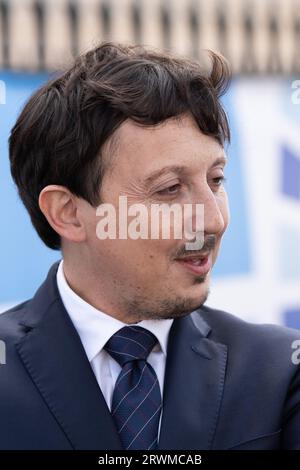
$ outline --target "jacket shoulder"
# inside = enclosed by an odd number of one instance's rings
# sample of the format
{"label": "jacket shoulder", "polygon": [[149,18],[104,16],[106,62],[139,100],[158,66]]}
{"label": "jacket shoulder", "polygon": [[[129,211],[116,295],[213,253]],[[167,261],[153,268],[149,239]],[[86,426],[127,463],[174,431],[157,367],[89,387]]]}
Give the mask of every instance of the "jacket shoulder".
{"label": "jacket shoulder", "polygon": [[30,299],[19,304],[0,314],[0,339],[5,340],[12,339],[19,335],[20,329],[20,325],[22,325],[22,322],[27,310],[30,303]]}
{"label": "jacket shoulder", "polygon": [[251,353],[251,356],[259,355],[265,353],[275,358],[283,355],[290,357],[294,349],[300,347],[300,343],[294,341],[300,341],[300,330],[298,330],[274,324],[252,323],[244,320],[228,312],[216,309],[206,306],[202,306],[198,311],[201,317],[207,322],[211,329],[210,337],[216,341],[230,345],[236,348],[241,353]]}

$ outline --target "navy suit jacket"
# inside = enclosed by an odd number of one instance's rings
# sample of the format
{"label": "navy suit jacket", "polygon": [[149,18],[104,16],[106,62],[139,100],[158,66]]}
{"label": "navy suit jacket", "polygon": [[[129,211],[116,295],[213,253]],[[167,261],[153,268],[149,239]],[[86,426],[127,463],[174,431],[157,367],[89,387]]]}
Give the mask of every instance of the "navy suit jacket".
{"label": "navy suit jacket", "polygon": [[[272,325],[256,325],[245,322],[227,313],[204,306],[197,311],[174,321],[170,331],[167,355],[159,449],[170,449],[300,449],[300,369],[291,361],[293,340],[300,339],[300,332]],[[51,267],[47,278],[32,299],[0,315],[0,339],[6,342],[6,364],[0,365],[0,449],[75,449],[120,450],[122,447],[110,413],[92,370],[79,337],[61,301],[56,282],[57,263]]]}

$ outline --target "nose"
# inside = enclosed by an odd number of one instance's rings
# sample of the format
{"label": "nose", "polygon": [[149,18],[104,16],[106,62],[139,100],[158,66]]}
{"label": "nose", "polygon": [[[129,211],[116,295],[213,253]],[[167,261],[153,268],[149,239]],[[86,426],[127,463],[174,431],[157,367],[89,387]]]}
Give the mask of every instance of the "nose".
{"label": "nose", "polygon": [[227,226],[228,213],[227,208],[227,198],[226,193],[221,197],[209,189],[206,193],[206,196],[203,202],[204,206],[204,231],[208,234],[222,234],[225,230]]}
{"label": "nose", "polygon": [[[222,235],[226,228],[228,223],[228,219],[229,215],[227,197],[224,192],[221,196],[213,192],[209,186],[207,186],[207,189],[201,191],[201,194],[197,194],[197,196],[194,201],[195,203],[203,205],[204,215],[204,233],[209,234]],[[197,231],[196,226],[196,217],[193,213],[193,219],[192,224],[194,232]]]}

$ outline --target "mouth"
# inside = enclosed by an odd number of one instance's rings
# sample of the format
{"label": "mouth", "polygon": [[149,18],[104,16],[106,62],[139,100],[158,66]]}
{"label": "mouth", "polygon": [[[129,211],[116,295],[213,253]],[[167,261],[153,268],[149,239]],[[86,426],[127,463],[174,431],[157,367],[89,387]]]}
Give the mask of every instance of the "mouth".
{"label": "mouth", "polygon": [[211,268],[211,259],[208,252],[207,254],[197,255],[188,255],[184,257],[180,258],[177,258],[176,261],[185,269],[186,269],[190,272],[199,276],[203,276],[207,275]]}

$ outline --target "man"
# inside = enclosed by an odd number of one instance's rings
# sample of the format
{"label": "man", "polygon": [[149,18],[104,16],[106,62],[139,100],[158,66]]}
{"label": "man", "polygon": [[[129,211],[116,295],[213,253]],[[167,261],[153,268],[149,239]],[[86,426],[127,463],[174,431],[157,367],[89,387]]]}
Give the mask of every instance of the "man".
{"label": "man", "polygon": [[[229,128],[220,98],[227,85],[229,74],[223,57],[210,53],[210,68],[206,70],[196,62],[141,47],[104,43],[97,48],[78,58],[72,68],[52,80],[35,93],[23,110],[10,136],[10,158],[12,175],[35,228],[48,247],[62,250],[63,260],[51,267],[47,279],[32,299],[0,315],[0,334],[7,347],[6,365],[1,367],[1,449],[300,449],[300,376],[295,355],[300,333],[276,326],[249,324],[224,312],[211,309],[204,305],[208,295],[211,271],[229,220],[228,203],[223,183],[226,160],[223,144],[229,139]],[[190,247],[192,237],[175,238],[174,232],[168,237],[136,236],[143,216],[125,218],[122,196],[126,201],[129,213],[138,204],[147,212],[143,222],[153,222],[151,209],[156,205],[183,207],[201,205],[204,209],[202,240],[199,244],[196,213],[170,220],[169,228],[174,230],[188,221],[197,243]],[[135,236],[128,236],[127,227],[136,222]],[[105,205],[108,214],[106,220],[102,210]]]}

